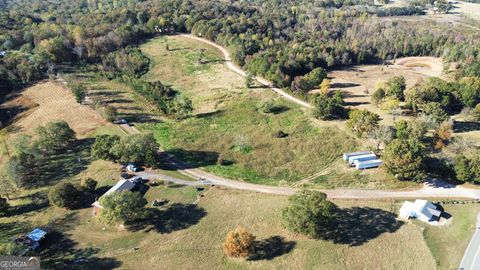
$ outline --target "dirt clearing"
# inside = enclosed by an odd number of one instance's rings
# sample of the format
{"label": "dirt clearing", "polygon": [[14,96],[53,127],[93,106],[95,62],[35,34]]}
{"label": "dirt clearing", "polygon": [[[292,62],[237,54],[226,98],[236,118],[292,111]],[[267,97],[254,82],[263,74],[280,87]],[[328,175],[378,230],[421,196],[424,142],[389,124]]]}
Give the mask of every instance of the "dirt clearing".
{"label": "dirt clearing", "polygon": [[397,59],[395,62],[388,65],[359,65],[353,66],[339,70],[334,70],[328,74],[331,80],[331,90],[336,91],[341,91],[344,93],[345,101],[348,107],[360,109],[367,109],[380,115],[385,123],[388,124],[393,122],[393,116],[386,111],[383,111],[371,104],[371,96],[375,90],[375,87],[378,82],[385,82],[389,79],[395,76],[402,76],[406,78],[407,89],[413,86],[420,80],[430,77],[442,77],[443,64],[441,58],[429,57],[408,57]]}
{"label": "dirt clearing", "polygon": [[93,131],[98,127],[104,125],[110,124],[105,120],[94,110],[88,106],[78,104],[68,89],[61,85],[50,82],[42,82],[24,90],[18,99],[24,99],[23,104],[28,100],[30,101],[26,103],[37,104],[34,106],[30,105],[30,108],[21,114],[18,121],[13,124],[14,130],[20,132],[33,133],[36,128],[45,124],[51,121],[65,120],[79,136],[84,135]]}

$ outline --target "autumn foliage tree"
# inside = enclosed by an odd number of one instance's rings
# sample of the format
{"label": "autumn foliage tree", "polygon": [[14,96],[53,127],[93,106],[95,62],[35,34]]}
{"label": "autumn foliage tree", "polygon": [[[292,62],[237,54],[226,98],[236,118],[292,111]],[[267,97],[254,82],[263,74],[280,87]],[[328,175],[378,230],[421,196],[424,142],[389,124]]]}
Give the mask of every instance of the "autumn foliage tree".
{"label": "autumn foliage tree", "polygon": [[441,123],[435,132],[434,137],[434,148],[437,149],[442,149],[447,144],[451,137],[453,133],[453,124],[451,121],[447,121]]}
{"label": "autumn foliage tree", "polygon": [[224,243],[224,251],[227,256],[232,257],[247,257],[252,254],[254,246],[255,240],[255,236],[247,231],[245,228],[239,226],[235,230],[228,232],[226,239]]}

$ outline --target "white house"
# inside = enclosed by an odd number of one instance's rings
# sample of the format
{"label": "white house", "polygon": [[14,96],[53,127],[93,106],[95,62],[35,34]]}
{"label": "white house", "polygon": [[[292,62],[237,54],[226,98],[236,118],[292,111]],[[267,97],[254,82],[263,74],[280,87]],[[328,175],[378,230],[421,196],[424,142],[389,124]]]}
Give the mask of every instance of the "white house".
{"label": "white house", "polygon": [[407,219],[412,218],[416,218],[424,222],[438,221],[440,217],[441,213],[434,204],[426,200],[417,199],[415,202],[405,201],[400,209],[399,217]]}

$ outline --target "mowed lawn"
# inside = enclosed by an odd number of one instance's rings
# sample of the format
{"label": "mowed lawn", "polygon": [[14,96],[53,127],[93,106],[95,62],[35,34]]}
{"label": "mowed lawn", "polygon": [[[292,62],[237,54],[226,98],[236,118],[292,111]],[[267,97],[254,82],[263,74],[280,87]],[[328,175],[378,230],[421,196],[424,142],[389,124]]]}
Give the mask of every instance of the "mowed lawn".
{"label": "mowed lawn", "polygon": [[[287,204],[287,197],[213,188],[206,191],[196,207],[189,205],[195,198],[195,190],[190,187],[161,187],[153,187],[149,192],[157,194],[147,196],[151,201],[154,197],[170,199],[170,204],[159,208],[160,212],[171,219],[160,219],[153,225],[130,231],[120,231],[115,228],[99,224],[88,210],[79,211],[72,220],[78,224],[64,232],[73,241],[77,243],[76,249],[82,250],[94,247],[99,249],[95,256],[104,260],[115,260],[124,269],[435,269],[435,261],[423,238],[421,228],[413,224],[405,224],[395,220],[395,214],[390,213],[392,203],[383,201],[360,202],[356,201],[335,201],[345,213],[344,220],[330,239],[316,240],[288,232],[281,226],[281,209]],[[257,255],[247,260],[224,257],[222,246],[226,233],[239,225],[243,226],[255,235],[261,247],[257,251]],[[455,240],[449,244],[456,244]]]}
{"label": "mowed lawn", "polygon": [[[361,143],[336,125],[325,123],[321,125],[311,117],[309,112],[280,98],[268,89],[255,86],[249,89],[245,88],[244,78],[229,70],[224,64],[221,52],[210,46],[188,38],[179,36],[169,36],[152,40],[141,46],[141,51],[151,59],[150,71],[142,78],[149,80],[161,80],[192,99],[194,107],[194,116],[182,121],[167,121],[154,125],[150,125],[162,147],[169,152],[193,165],[223,176],[255,183],[278,185],[291,185],[313,175],[319,175],[301,183],[308,186],[321,188],[352,187],[389,189],[410,187],[416,184],[398,181],[379,170],[359,173],[347,168],[340,161],[341,153],[362,149]],[[267,114],[258,109],[267,101],[273,101],[279,109],[274,113]],[[281,131],[289,135],[284,138],[278,138],[274,135]],[[198,63],[200,50],[204,50],[204,57],[202,63]],[[216,163],[219,158],[225,161],[223,166]],[[167,52],[165,44],[167,39],[169,49]]]}
{"label": "mowed lawn", "polygon": [[[439,269],[457,269],[470,240],[476,228],[476,218],[480,208],[477,204],[453,205],[447,204],[449,205],[443,205],[446,212],[453,216],[452,225],[445,227],[429,227],[424,225],[425,229],[424,232],[425,239],[435,258]],[[451,243],[456,243],[455,245]]]}

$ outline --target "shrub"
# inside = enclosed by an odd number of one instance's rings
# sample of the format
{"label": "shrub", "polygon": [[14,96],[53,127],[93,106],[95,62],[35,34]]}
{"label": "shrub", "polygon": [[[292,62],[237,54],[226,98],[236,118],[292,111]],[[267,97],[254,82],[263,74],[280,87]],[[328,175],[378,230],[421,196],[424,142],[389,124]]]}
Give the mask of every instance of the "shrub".
{"label": "shrub", "polygon": [[9,205],[7,201],[7,199],[0,197],[0,214],[3,213],[5,213],[8,209]]}
{"label": "shrub", "polygon": [[76,102],[81,104],[82,103],[84,102],[86,95],[86,88],[81,84],[77,82],[73,82],[69,85],[71,90],[71,91],[75,98]]}
{"label": "shrub", "polygon": [[70,183],[62,182],[57,184],[52,188],[50,190],[48,194],[49,201],[56,206],[69,209],[72,209],[78,206],[81,198],[81,192]]}
{"label": "shrub", "polygon": [[385,92],[383,88],[379,88],[372,94],[371,99],[373,104],[377,106],[382,102],[386,95],[385,96]]}
{"label": "shrub", "polygon": [[304,234],[310,237],[315,238],[319,237],[324,228],[328,226],[330,222],[332,212],[335,206],[332,202],[328,201],[326,194],[316,191],[303,190],[289,197],[289,205],[283,209],[282,214],[284,225],[286,228],[294,232]]}
{"label": "shrub", "polygon": [[92,192],[95,191],[97,185],[97,181],[92,178],[88,177],[90,178],[86,178],[82,179],[81,184],[82,189],[88,192]]}
{"label": "shrub", "polygon": [[238,227],[234,230],[227,233],[226,239],[224,243],[224,251],[227,256],[234,257],[248,257],[252,253],[255,241],[255,236],[247,231],[243,227]]}

